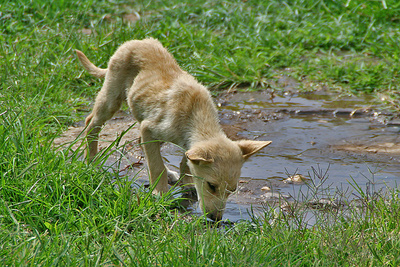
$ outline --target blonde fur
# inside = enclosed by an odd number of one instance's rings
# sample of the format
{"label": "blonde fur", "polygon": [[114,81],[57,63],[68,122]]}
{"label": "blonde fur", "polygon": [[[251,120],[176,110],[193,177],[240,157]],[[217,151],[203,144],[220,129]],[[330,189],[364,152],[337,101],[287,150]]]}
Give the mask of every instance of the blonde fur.
{"label": "blonde fur", "polygon": [[123,101],[127,101],[133,114],[140,124],[140,130],[144,149],[150,173],[150,181],[153,185],[160,176],[160,179],[152,193],[161,194],[168,191],[168,180],[177,181],[179,177],[177,173],[171,171],[164,165],[160,152],[160,140],[177,144],[187,150],[181,162],[181,172],[183,184],[194,183],[197,193],[200,205],[209,218],[216,220],[221,220],[228,196],[236,190],[241,167],[246,159],[250,156],[271,143],[270,141],[253,141],[249,140],[233,141],[226,136],[219,124],[217,110],[207,89],[199,83],[189,74],[181,69],[171,54],[163,47],[158,40],[150,39],[128,41],[118,48],[110,60],[107,69],[101,69],[92,64],[81,51],[76,50],[78,58],[85,69],[91,74],[97,77],[106,77],[103,86],[97,96],[93,110],[86,120],[86,130],[87,144],[86,156],[89,161],[96,157],[98,135],[102,125],[118,111]]}

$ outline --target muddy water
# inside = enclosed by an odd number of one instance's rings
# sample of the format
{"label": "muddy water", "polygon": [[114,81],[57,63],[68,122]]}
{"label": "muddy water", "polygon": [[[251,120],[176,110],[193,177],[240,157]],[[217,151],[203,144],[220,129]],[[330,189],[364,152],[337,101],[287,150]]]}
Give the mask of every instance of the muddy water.
{"label": "muddy water", "polygon": [[[272,140],[272,144],[246,162],[243,168],[239,191],[229,198],[224,218],[233,221],[249,218],[248,211],[250,207],[257,209],[268,203],[298,200],[314,196],[312,191],[305,183],[291,183],[284,180],[293,175],[302,174],[309,184],[324,181],[318,192],[322,198],[334,195],[338,191],[343,192],[352,197],[351,192],[358,194],[350,183],[356,182],[361,188],[378,190],[386,186],[395,187],[400,181],[400,123],[396,120],[387,121],[392,118],[370,99],[334,96],[326,94],[274,95],[266,91],[228,94],[215,99],[220,111],[220,118],[225,131],[233,139],[247,138],[261,140]],[[127,166],[138,161],[143,155],[135,140],[139,136],[137,127],[133,126],[124,136],[120,143],[121,145],[108,160],[107,164],[121,170],[120,175],[128,175],[137,179],[138,183],[147,182],[147,171],[144,165],[138,165],[134,168],[123,170]],[[117,135],[134,123],[129,114],[121,112],[102,129],[100,147],[104,147],[114,140]],[[162,149],[166,162],[173,170],[178,168],[183,151],[171,144],[165,144]],[[83,128],[81,124],[69,129],[56,143],[61,144],[73,140]]]}
{"label": "muddy water", "polygon": [[[369,99],[333,96],[325,94],[312,94],[277,96],[272,99],[270,93],[264,92],[233,94],[220,99],[221,119],[223,123],[229,125],[233,134],[240,137],[262,140],[273,140],[272,144],[247,162],[243,168],[242,188],[238,194],[230,198],[244,207],[250,204],[257,205],[263,202],[273,201],[275,197],[281,195],[281,199],[291,200],[310,197],[315,197],[307,185],[289,183],[284,180],[295,174],[301,174],[318,184],[323,180],[324,191],[320,190],[319,197],[331,197],[338,191],[343,192],[350,196],[352,192],[357,193],[350,184],[355,182],[364,190],[378,190],[387,186],[394,187],[400,182],[400,124],[395,120],[387,125],[388,116]],[[260,190],[265,186],[269,187],[271,191]],[[229,206],[228,214],[232,212]]]}

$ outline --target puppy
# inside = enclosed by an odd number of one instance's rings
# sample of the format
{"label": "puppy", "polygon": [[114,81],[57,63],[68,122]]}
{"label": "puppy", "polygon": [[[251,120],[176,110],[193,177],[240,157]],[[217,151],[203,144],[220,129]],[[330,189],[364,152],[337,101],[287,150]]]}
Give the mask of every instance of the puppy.
{"label": "puppy", "polygon": [[180,166],[183,184],[194,183],[201,208],[211,220],[221,220],[224,212],[226,201],[229,195],[236,190],[243,163],[253,154],[270,144],[272,141],[255,141],[247,140],[233,141],[228,138],[220,127],[216,108],[208,90],[189,74],[181,69],[173,57],[162,45],[158,40],[150,39],[128,41],[119,47],[108,63],[107,69],[101,69],[92,64],[81,51],[76,50],[77,55],[84,68],[91,74],[97,77],[106,77],[101,90],[97,96],[92,113],[86,119],[86,138],[87,142],[86,155],[87,160],[91,161],[97,153],[99,131],[105,122],[112,118],[113,114],[119,110],[122,102],[127,101],[135,118],[140,124],[140,131],[146,158],[150,173],[150,181],[153,185],[158,180],[153,193],[160,194],[168,192],[168,177],[173,183],[179,179],[178,174],[170,170],[164,165],[160,152],[160,142],[170,142],[178,145],[186,150]]}

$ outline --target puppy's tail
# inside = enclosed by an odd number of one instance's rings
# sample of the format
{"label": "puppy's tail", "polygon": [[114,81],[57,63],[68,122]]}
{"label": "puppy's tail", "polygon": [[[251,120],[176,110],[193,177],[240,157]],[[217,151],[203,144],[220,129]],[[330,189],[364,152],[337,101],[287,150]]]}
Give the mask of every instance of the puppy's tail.
{"label": "puppy's tail", "polygon": [[80,62],[85,69],[92,75],[99,78],[104,78],[107,72],[107,69],[103,69],[96,66],[86,57],[84,53],[78,50],[75,50],[76,53]]}

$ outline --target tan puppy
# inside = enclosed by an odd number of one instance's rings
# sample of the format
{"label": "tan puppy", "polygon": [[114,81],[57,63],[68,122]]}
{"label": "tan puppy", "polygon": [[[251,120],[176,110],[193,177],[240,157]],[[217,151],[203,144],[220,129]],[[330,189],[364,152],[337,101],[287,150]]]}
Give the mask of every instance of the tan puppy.
{"label": "tan puppy", "polygon": [[186,149],[180,168],[184,183],[194,182],[201,208],[212,220],[221,220],[228,196],[237,189],[238,179],[240,175],[242,165],[247,158],[271,143],[270,141],[253,141],[249,140],[233,141],[227,138],[220,126],[216,108],[208,90],[200,84],[189,74],[181,69],[171,54],[155,39],[129,41],[120,46],[110,60],[107,69],[101,69],[92,64],[83,53],[77,50],[76,52],[81,63],[88,72],[97,77],[105,77],[103,87],[97,96],[93,110],[86,120],[86,134],[88,145],[86,156],[88,160],[92,160],[97,153],[97,143],[99,131],[104,123],[111,118],[115,112],[119,110],[122,102],[126,100],[140,125],[141,136],[150,173],[150,181],[153,185],[159,179],[153,193],[160,194],[168,191],[168,178],[173,181],[177,181],[179,177],[177,173],[171,171],[164,165],[160,152],[160,141],[172,142]]}

